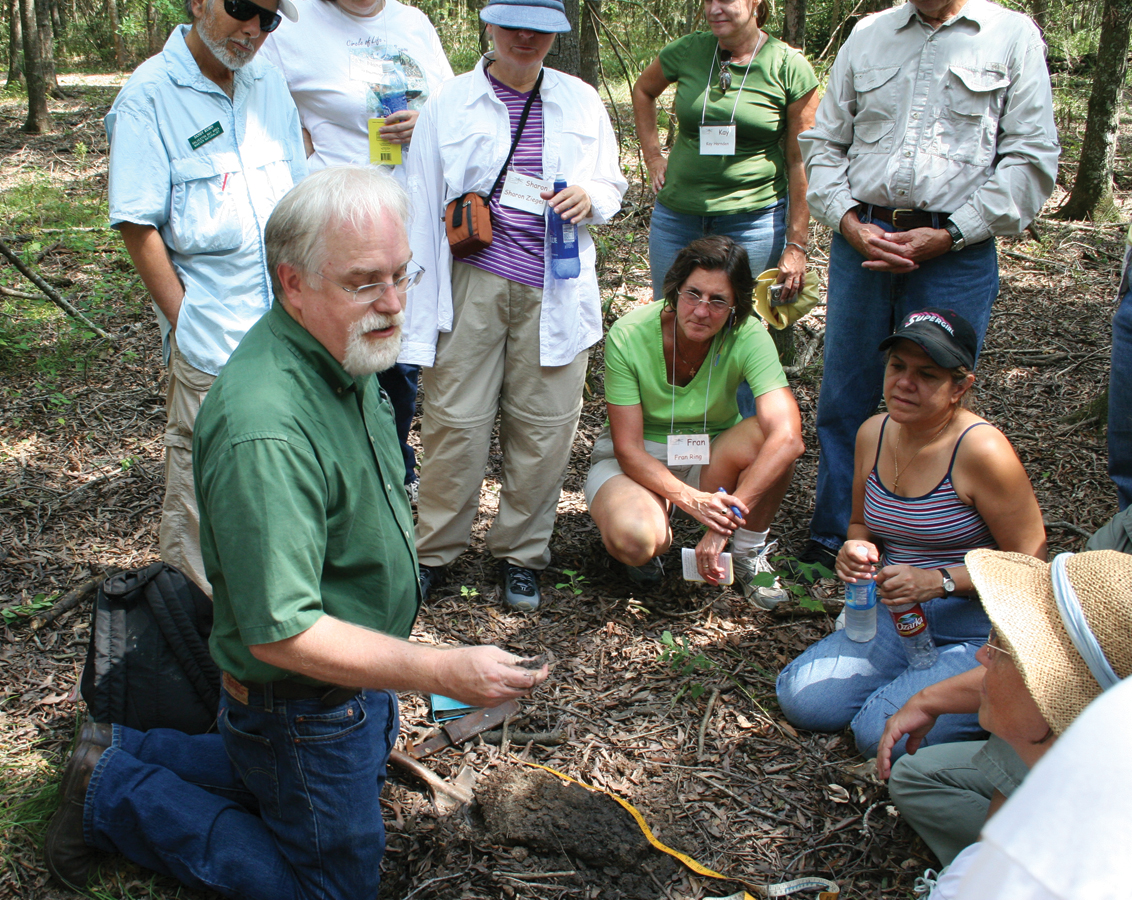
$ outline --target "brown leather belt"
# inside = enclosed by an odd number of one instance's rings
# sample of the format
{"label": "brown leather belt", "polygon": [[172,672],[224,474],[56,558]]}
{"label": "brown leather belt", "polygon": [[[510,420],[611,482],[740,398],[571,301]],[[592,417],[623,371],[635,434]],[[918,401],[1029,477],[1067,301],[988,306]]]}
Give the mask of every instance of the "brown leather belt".
{"label": "brown leather belt", "polygon": [[246,706],[250,696],[282,700],[295,700],[318,699],[324,707],[337,706],[349,700],[361,692],[358,688],[345,687],[334,685],[312,685],[290,681],[280,681],[268,683],[240,682],[227,672],[222,672],[222,684],[229,696]]}
{"label": "brown leather belt", "polygon": [[942,228],[950,219],[950,213],[935,212],[903,208],[895,209],[870,204],[860,203],[855,210],[859,217],[881,221],[891,225],[899,230],[907,230],[915,228]]}

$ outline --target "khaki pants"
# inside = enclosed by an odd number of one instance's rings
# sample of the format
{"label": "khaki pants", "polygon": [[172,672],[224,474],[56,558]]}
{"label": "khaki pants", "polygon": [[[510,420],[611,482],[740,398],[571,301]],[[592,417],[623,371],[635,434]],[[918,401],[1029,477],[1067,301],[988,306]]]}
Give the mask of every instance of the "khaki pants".
{"label": "khaki pants", "polygon": [[166,486],[159,533],[159,547],[162,560],[176,567],[211,596],[211,585],[206,577],[200,549],[199,516],[194,487],[191,450],[194,424],[201,405],[215,378],[191,366],[179,352],[175,338],[171,335],[171,352],[169,366],[167,396],[167,422],[165,436],[165,474]]}
{"label": "khaki pants", "polygon": [[440,335],[434,366],[423,370],[422,445],[423,451],[418,508],[417,549],[421,565],[448,565],[467,547],[489,454],[493,424],[498,411],[502,466],[499,511],[487,536],[487,548],[493,556],[530,569],[543,570],[550,561],[549,543],[580,412],[589,350],[562,367],[541,367],[538,335],[543,292],[456,261],[452,273],[454,317],[453,331]]}

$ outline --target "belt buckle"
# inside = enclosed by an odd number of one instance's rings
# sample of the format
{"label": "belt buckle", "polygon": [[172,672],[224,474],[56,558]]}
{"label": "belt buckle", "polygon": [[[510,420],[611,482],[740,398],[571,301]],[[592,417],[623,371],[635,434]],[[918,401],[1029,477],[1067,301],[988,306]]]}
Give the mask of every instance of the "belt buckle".
{"label": "belt buckle", "polygon": [[912,214],[918,211],[910,208],[901,208],[899,209],[893,209],[891,215],[891,223],[894,228],[901,231],[898,221],[901,214]]}

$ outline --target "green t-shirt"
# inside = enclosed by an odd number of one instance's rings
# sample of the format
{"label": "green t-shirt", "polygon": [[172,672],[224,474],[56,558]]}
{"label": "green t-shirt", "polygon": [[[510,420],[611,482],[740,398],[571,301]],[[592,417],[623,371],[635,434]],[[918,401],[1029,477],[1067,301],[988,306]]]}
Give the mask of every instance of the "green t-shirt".
{"label": "green t-shirt", "polygon": [[[665,183],[657,199],[670,210],[687,215],[716,215],[749,212],[769,206],[786,197],[788,188],[787,164],[781,143],[787,124],[786,107],[817,87],[817,76],[801,52],[770,36],[754,59],[743,85],[745,66],[731,65],[732,85],[725,95],[719,88],[718,42],[711,32],[694,32],[667,45],[658,54],[665,79],[676,84],[675,109],[680,129],[670,153]],[[737,127],[736,152],[733,156],[701,156],[699,150],[699,127],[702,121],[724,125],[734,120]],[[711,81],[704,118],[705,91],[711,70]]]}
{"label": "green t-shirt", "polygon": [[325,614],[398,637],[408,637],[418,609],[419,591],[411,511],[402,485],[404,469],[390,405],[372,375],[354,380],[325,349],[277,303],[250,329],[211,388],[196,421],[193,450],[203,560],[214,591],[214,624],[209,647],[218,665],[241,681],[310,680],[254,659],[247,646],[281,640],[305,631]]}
{"label": "green t-shirt", "polygon": [[[641,405],[643,414],[645,440],[666,443],[668,433],[685,434],[703,433],[706,409],[706,432],[713,437],[742,420],[736,404],[736,391],[741,381],[747,379],[755,397],[788,385],[773,342],[763,323],[752,315],[737,329],[724,329],[717,335],[709,356],[689,384],[675,387],[668,382],[663,350],[660,315],[665,303],[657,301],[635,309],[620,318],[608,332],[605,348],[605,396],[608,403],[621,406]],[[669,429],[674,413],[675,427]]]}

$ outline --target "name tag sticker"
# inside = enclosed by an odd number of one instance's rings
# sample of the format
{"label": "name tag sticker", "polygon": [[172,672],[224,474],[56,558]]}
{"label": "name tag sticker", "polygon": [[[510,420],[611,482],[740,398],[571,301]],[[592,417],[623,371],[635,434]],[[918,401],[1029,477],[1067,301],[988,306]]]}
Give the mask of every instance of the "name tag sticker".
{"label": "name tag sticker", "polygon": [[379,131],[385,122],[385,118],[369,118],[369,156],[371,164],[392,165],[400,165],[402,161],[402,145],[392,143],[381,137]]}
{"label": "name tag sticker", "polygon": [[702,124],[699,130],[701,155],[734,155],[736,151],[736,139],[737,129],[734,124]]}
{"label": "name tag sticker", "polygon": [[547,202],[540,196],[541,192],[553,190],[553,180],[522,174],[514,170],[509,170],[503,184],[500,200],[501,205],[538,215],[544,215]]}
{"label": "name tag sticker", "polygon": [[221,123],[217,121],[199,132],[189,137],[188,140],[192,149],[196,150],[222,134],[223,130]]}
{"label": "name tag sticker", "polygon": [[710,460],[710,437],[706,434],[674,435],[669,434],[667,438],[667,446],[668,466],[707,465]]}

